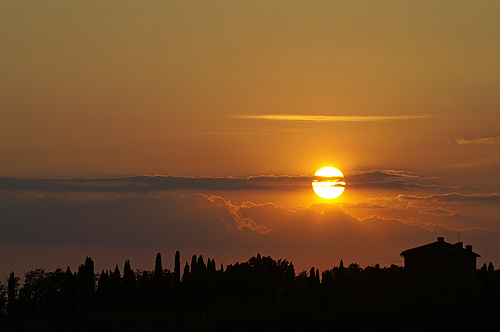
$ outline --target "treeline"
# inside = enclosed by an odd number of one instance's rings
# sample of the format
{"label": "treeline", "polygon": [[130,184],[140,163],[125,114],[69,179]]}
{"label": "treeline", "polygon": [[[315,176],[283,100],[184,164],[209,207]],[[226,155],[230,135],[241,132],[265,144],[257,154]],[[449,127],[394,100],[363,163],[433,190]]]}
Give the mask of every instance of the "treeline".
{"label": "treeline", "polygon": [[405,281],[404,268],[394,265],[382,268],[378,265],[362,268],[354,262],[346,267],[341,260],[339,266],[321,272],[315,268],[297,274],[292,263],[258,255],[243,263],[217,267],[214,259],[193,255],[190,262],[181,269],[180,251],[176,251],[173,271],[163,268],[161,255],[157,254],[153,271],[134,271],[127,259],[121,271],[118,265],[112,270],[95,273],[93,260],[88,256],[75,273],[69,269],[50,271],[38,269],[27,272],[22,286],[19,279],[12,271],[5,285],[0,283],[0,327],[19,331],[68,330],[82,331],[91,329],[130,330],[229,330],[254,331],[258,329],[282,331],[319,327],[342,331],[363,329],[378,330],[396,329],[412,331],[425,327],[429,330],[454,327],[459,330],[464,327],[487,329],[495,327],[500,318],[500,270],[495,270],[492,264],[478,269],[478,276],[485,286],[476,292],[440,294],[431,294],[409,287]]}

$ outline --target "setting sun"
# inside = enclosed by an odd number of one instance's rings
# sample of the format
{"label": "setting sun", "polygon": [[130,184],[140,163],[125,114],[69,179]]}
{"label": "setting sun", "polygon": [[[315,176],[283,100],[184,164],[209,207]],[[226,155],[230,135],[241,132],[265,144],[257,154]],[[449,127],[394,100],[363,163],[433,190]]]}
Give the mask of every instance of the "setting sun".
{"label": "setting sun", "polygon": [[332,199],[337,197],[341,195],[345,188],[344,176],[341,171],[333,167],[324,167],[316,172],[315,175],[317,179],[313,180],[312,185],[313,189],[317,195],[323,198],[328,199]]}

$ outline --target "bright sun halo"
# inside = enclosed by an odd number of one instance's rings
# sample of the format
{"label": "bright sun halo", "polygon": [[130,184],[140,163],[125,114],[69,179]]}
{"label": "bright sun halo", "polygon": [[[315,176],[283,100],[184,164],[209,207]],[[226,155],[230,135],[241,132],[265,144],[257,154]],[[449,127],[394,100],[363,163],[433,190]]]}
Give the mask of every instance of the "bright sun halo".
{"label": "bright sun halo", "polygon": [[313,189],[317,195],[323,198],[328,199],[332,199],[337,197],[341,195],[345,188],[344,175],[337,169],[333,167],[324,167],[316,172],[315,175],[316,179],[312,183]]}

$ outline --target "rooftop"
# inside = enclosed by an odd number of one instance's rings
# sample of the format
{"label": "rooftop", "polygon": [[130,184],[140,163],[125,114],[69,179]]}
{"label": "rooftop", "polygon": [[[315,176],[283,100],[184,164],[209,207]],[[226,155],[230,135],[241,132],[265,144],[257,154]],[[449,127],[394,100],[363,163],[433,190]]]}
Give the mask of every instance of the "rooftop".
{"label": "rooftop", "polygon": [[480,255],[476,253],[472,252],[472,246],[467,244],[466,248],[463,248],[463,242],[459,242],[454,244],[449,243],[444,241],[444,237],[438,237],[436,242],[409,249],[401,252],[400,256],[405,257],[415,255],[472,255],[476,257],[480,257]]}

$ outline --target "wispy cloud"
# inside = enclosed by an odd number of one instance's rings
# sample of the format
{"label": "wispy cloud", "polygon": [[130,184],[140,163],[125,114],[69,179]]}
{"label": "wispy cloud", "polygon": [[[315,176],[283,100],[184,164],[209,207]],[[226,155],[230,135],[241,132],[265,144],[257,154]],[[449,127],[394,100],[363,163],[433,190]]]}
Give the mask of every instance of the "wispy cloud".
{"label": "wispy cloud", "polygon": [[379,122],[401,120],[407,120],[429,118],[434,117],[430,115],[417,115],[373,116],[341,116],[319,115],[308,115],[286,114],[270,114],[264,115],[255,114],[253,115],[234,115],[231,117],[242,119],[271,120],[269,121],[295,121],[318,122]]}
{"label": "wispy cloud", "polygon": [[440,178],[430,177],[423,177],[416,174],[398,170],[378,169],[380,170],[374,170],[364,171],[349,175],[345,177],[349,187],[362,188],[373,188],[396,189],[410,189],[425,188],[429,189],[450,188],[435,184],[435,181]]}
{"label": "wispy cloud", "polygon": [[454,192],[453,193],[441,194],[436,194],[424,197],[420,197],[407,195],[398,195],[399,200],[424,201],[430,201],[452,203],[477,202],[500,202],[500,194],[493,193],[491,194],[462,194]]}
{"label": "wispy cloud", "polygon": [[462,138],[457,140],[457,143],[460,144],[500,144],[500,136],[492,136],[494,137],[490,137],[478,138],[469,140]]}
{"label": "wispy cloud", "polygon": [[215,131],[204,131],[178,132],[178,135],[194,137],[237,137],[251,135],[260,135],[266,132],[299,132],[304,131],[304,129],[298,128],[274,128],[270,129],[260,128],[244,128],[237,131],[226,131],[228,132],[222,131],[219,132]]}

